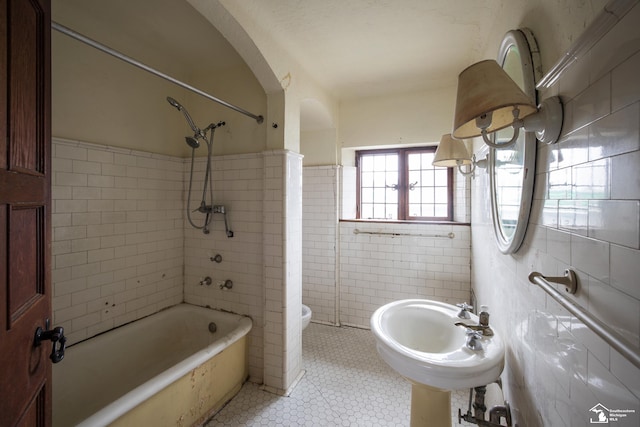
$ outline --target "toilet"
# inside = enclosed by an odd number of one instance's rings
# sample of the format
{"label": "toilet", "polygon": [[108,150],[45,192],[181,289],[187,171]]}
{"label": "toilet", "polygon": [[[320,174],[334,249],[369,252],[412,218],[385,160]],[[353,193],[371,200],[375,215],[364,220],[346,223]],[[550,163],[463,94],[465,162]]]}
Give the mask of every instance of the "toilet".
{"label": "toilet", "polygon": [[306,305],[302,304],[302,330],[304,330],[309,324],[311,319],[312,313],[311,309]]}

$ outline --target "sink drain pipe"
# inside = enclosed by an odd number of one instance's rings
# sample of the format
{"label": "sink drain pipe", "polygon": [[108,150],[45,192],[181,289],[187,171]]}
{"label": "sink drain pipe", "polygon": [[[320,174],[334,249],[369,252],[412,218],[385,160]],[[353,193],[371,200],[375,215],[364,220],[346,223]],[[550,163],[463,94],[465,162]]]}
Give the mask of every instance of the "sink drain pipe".
{"label": "sink drain pipe", "polygon": [[[466,414],[462,414],[461,409],[458,409],[458,422],[467,421],[465,422],[476,424],[482,427],[512,427],[512,422],[509,404],[505,400],[504,405],[494,405],[489,411],[489,422],[485,418],[485,414],[487,409],[485,403],[485,398],[487,386],[481,386],[470,389],[469,404]],[[496,383],[501,390],[501,384],[496,382]],[[504,419],[506,424],[502,424],[502,419]],[[475,400],[473,396],[475,390]]]}

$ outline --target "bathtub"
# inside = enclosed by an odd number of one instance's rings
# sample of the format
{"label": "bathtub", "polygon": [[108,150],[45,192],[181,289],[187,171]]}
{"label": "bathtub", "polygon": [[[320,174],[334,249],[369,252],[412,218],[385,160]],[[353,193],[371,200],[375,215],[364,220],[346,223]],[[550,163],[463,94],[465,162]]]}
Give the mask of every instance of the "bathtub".
{"label": "bathtub", "polygon": [[[248,374],[247,335],[253,325],[249,318],[186,304],[181,304],[67,348],[64,360],[53,368],[53,427],[82,426],[161,426],[165,425],[182,426],[200,424],[218,410],[239,391]],[[215,323],[217,330],[214,334],[208,329],[211,322]]]}

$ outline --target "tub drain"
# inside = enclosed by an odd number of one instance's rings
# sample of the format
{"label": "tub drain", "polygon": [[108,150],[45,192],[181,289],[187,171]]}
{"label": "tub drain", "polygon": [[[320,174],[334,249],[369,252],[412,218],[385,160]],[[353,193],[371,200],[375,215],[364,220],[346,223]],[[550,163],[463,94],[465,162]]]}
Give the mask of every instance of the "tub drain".
{"label": "tub drain", "polygon": [[215,333],[217,330],[217,326],[214,322],[210,322],[208,326],[208,328],[211,333]]}

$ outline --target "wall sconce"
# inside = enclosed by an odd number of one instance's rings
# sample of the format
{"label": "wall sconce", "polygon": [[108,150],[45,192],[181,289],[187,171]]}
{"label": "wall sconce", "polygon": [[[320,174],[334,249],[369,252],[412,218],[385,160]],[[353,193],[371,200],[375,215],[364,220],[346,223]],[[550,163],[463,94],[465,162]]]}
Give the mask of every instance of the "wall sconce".
{"label": "wall sconce", "polygon": [[[464,142],[451,137],[451,134],[445,134],[442,137],[435,154],[432,164],[434,166],[447,167],[458,167],[458,171],[464,176],[471,175],[475,171],[476,167],[486,168],[486,159],[476,161],[475,154],[471,156]],[[461,167],[466,165],[471,165],[471,167],[468,171],[464,171]]]}
{"label": "wall sconce", "polygon": [[[563,116],[562,104],[559,97],[552,97],[545,100],[536,108],[535,104],[494,60],[485,60],[471,66],[461,72],[458,79],[457,97],[454,122],[453,138],[464,139],[482,136],[485,143],[493,148],[507,148],[517,141],[520,128],[527,132],[534,131],[538,140],[548,144],[556,143],[561,131]],[[510,141],[503,143],[494,143],[488,138],[488,134],[510,126],[514,127],[514,134]]]}

